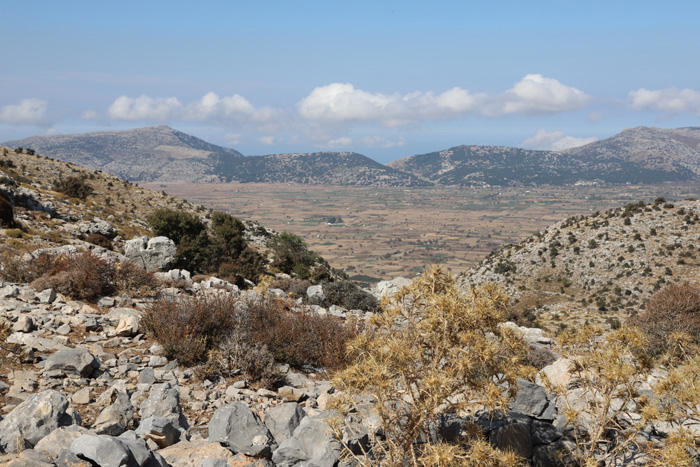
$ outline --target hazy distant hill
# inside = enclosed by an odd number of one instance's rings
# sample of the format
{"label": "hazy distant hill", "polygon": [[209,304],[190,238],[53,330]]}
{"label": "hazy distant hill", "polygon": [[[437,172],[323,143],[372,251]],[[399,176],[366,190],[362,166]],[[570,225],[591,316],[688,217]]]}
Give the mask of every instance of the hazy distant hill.
{"label": "hazy distant hill", "polygon": [[700,128],[664,129],[640,127],[626,130],[608,139],[561,152],[528,150],[515,148],[484,146],[460,146],[441,151],[406,157],[390,163],[390,167],[414,174],[422,179],[445,185],[474,184],[504,185],[515,184],[570,184],[582,181],[602,181],[612,183],[656,183],[670,181],[686,181],[700,178]]}
{"label": "hazy distant hill", "polygon": [[410,174],[383,165],[361,154],[344,152],[340,153],[324,152],[315,153],[279,154],[245,157],[242,161],[236,160],[223,170],[231,179],[242,182],[289,182],[311,184],[333,184],[367,186],[424,186],[433,184]]}
{"label": "hazy distant hill", "polygon": [[126,179],[136,181],[190,181],[194,182],[213,181],[221,178],[218,174],[222,165],[231,165],[232,161],[243,157],[238,151],[211,144],[192,136],[165,126],[156,126],[123,131],[109,131],[72,135],[38,136],[4,143],[4,145],[13,148],[21,147],[34,149],[37,153],[63,161],[94,169],[99,169]]}
{"label": "hazy distant hill", "polygon": [[74,135],[38,136],[4,143],[4,146],[30,148],[45,156],[110,173],[132,181],[174,181],[197,182],[220,181],[259,182],[272,182],[374,186],[422,186],[432,184],[383,165],[361,154],[322,152],[303,154],[277,154],[262,156],[244,156],[236,150],[215,145],[165,126],[156,126],[123,131],[100,132]]}
{"label": "hazy distant hill", "polygon": [[700,128],[665,129],[644,127],[637,127],[624,130],[620,133],[610,138],[565,151],[561,153],[583,161],[595,161],[599,162],[621,160],[638,165],[643,168],[654,171],[681,174],[687,169],[696,175],[700,175]]}
{"label": "hazy distant hill", "polygon": [[4,143],[7,147],[30,147],[42,155],[100,170],[134,181],[174,181],[193,182],[222,181],[389,186],[462,185],[574,184],[578,182],[645,183],[677,182],[700,179],[700,128],[663,129],[640,127],[626,130],[610,138],[562,152],[528,150],[519,148],[484,146],[460,146],[441,151],[402,158],[387,165],[383,165],[361,154],[325,152],[244,156],[236,150],[215,145],[165,126],[157,126],[124,131],[99,132],[76,135],[40,136]]}

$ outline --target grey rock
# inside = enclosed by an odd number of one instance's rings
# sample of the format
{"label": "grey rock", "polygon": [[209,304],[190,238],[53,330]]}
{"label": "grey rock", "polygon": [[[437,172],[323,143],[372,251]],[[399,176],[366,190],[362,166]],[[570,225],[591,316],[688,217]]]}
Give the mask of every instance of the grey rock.
{"label": "grey rock", "polygon": [[68,401],[65,396],[56,391],[50,389],[30,396],[20,404],[5,418],[0,423],[0,449],[4,452],[14,452],[34,447],[40,440],[59,427],[75,424],[76,420],[68,411]]}
{"label": "grey rock", "polygon": [[73,441],[89,431],[86,429],[78,425],[70,425],[53,430],[52,432],[40,440],[35,446],[36,450],[44,452],[51,458],[56,459],[62,450],[69,450]]}
{"label": "grey rock", "polygon": [[44,367],[45,371],[59,370],[68,376],[75,377],[88,377],[95,369],[99,367],[99,362],[87,349],[81,348],[67,348],[69,349],[60,350],[49,356]]}
{"label": "grey rock", "polygon": [[35,325],[34,321],[31,316],[25,315],[21,315],[18,319],[14,324],[12,328],[14,332],[29,333],[35,329]]}
{"label": "grey rock", "polygon": [[173,269],[166,272],[158,272],[154,274],[154,277],[162,281],[184,282],[188,286],[192,285],[192,281],[190,272],[186,270],[182,269]]}
{"label": "grey rock", "polygon": [[17,287],[12,285],[8,285],[1,288],[0,289],[0,298],[8,298],[15,297],[19,296],[21,290]]}
{"label": "grey rock", "polygon": [[153,368],[145,368],[139,372],[139,376],[137,382],[139,384],[146,384],[151,385],[156,382],[155,373]]}
{"label": "grey rock", "polygon": [[94,431],[98,434],[103,434],[116,436],[121,434],[125,431],[134,415],[135,411],[129,397],[126,393],[117,393],[114,403],[104,408],[98,415],[94,424]]}
{"label": "grey rock", "polygon": [[568,467],[576,464],[571,453],[574,448],[573,443],[567,440],[561,440],[554,443],[537,446],[533,449],[532,463],[533,467]]}
{"label": "grey rock", "polygon": [[122,337],[131,337],[136,336],[139,332],[139,323],[140,321],[138,317],[131,315],[125,315],[120,318],[119,322],[115,331],[116,335]]}
{"label": "grey rock", "polygon": [[70,333],[71,331],[71,327],[66,323],[65,323],[61,325],[56,329],[56,333],[62,335],[66,335]]}
{"label": "grey rock", "polygon": [[158,271],[167,269],[169,265],[173,262],[177,250],[174,242],[166,237],[156,237],[150,239],[146,236],[130,240],[125,243],[125,256],[131,261],[143,267],[148,271]]}
{"label": "grey rock", "polygon": [[399,277],[389,281],[381,281],[377,283],[375,287],[371,289],[370,293],[372,293],[376,298],[381,299],[385,297],[390,297],[397,293],[401,288],[411,285],[412,281],[403,277]]}
{"label": "grey rock", "polygon": [[334,467],[337,463],[340,456],[341,446],[334,436],[327,422],[321,418],[315,417],[305,417],[294,432],[293,436],[285,441],[273,452],[272,461],[280,467],[289,467],[297,465],[302,465],[320,467]]}
{"label": "grey rock", "polygon": [[550,444],[560,439],[563,435],[563,433],[550,423],[537,420],[533,420],[531,427],[531,433],[534,445],[546,444]]}
{"label": "grey rock", "polygon": [[493,431],[489,436],[489,441],[497,448],[504,451],[508,450],[512,451],[519,456],[528,459],[533,456],[533,445],[530,426],[522,423],[511,423],[500,427]]}
{"label": "grey rock", "polygon": [[310,300],[317,300],[322,301],[325,297],[322,286],[320,285],[315,285],[308,287],[306,292],[307,296]]}
{"label": "grey rock", "polygon": [[151,416],[143,420],[135,432],[145,440],[152,440],[157,444],[159,448],[164,448],[172,445],[178,442],[180,438],[180,431],[174,427],[171,421],[163,417],[157,416]]}
{"label": "grey rock", "polygon": [[89,403],[91,399],[92,391],[91,387],[84,387],[73,394],[70,401],[74,404],[84,405]]}
{"label": "grey rock", "polygon": [[551,421],[555,419],[557,415],[557,411],[554,402],[550,400],[544,387],[522,379],[517,380],[518,391],[514,402],[511,407],[513,411],[524,414],[537,419]]}
{"label": "grey rock", "polygon": [[115,304],[115,300],[111,297],[103,297],[99,299],[97,303],[98,307],[102,307],[104,308],[109,307],[113,307]]}
{"label": "grey rock", "polygon": [[255,457],[269,457],[270,449],[273,439],[269,431],[258,415],[251,410],[245,403],[237,402],[217,409],[209,422],[209,441],[223,443],[234,451]]}
{"label": "grey rock", "polygon": [[58,467],[93,467],[92,462],[82,459],[75,454],[68,449],[70,448],[65,448],[60,451],[57,456],[54,460],[54,464]]}
{"label": "grey rock", "polygon": [[163,356],[158,356],[152,355],[154,356],[150,356],[148,364],[149,367],[161,367],[167,364],[168,362],[167,358]]}
{"label": "grey rock", "polygon": [[288,402],[269,409],[265,414],[264,423],[278,444],[292,437],[294,431],[299,425],[301,421],[306,415],[300,405],[294,402]]}
{"label": "grey rock", "polygon": [[38,299],[40,303],[45,304],[49,304],[53,303],[56,299],[56,294],[54,290],[52,289],[46,289],[36,294],[36,298]]}
{"label": "grey rock", "polygon": [[105,435],[97,435],[85,434],[73,441],[70,448],[71,452],[80,457],[88,459],[93,462],[102,467],[111,467],[134,466],[142,465],[137,463],[128,446],[124,441],[116,437]]}
{"label": "grey rock", "polygon": [[107,222],[98,218],[96,218],[88,222],[84,222],[80,223],[77,227],[80,233],[87,236],[87,235],[96,234],[103,235],[109,239],[113,239],[117,233],[113,226]]}
{"label": "grey rock", "polygon": [[32,449],[28,449],[16,455],[2,460],[3,462],[2,466],[13,467],[53,467],[54,465],[50,458],[43,453]]}
{"label": "grey rock", "polygon": [[190,427],[182,411],[180,404],[178,391],[169,383],[163,383],[154,385],[147,399],[140,405],[139,415],[144,419],[153,416],[161,416],[171,421],[176,428],[186,430]]}

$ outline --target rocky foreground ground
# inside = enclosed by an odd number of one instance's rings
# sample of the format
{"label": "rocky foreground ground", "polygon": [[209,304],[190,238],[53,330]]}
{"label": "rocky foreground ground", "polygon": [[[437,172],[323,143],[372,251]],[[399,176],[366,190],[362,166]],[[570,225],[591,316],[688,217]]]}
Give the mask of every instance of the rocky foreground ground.
{"label": "rocky foreground ground", "polygon": [[[94,306],[66,299],[51,290],[36,291],[24,284],[4,284],[0,290],[0,314],[8,324],[1,346],[9,350],[0,379],[2,414],[0,430],[1,465],[22,466],[274,466],[351,466],[360,461],[378,427],[358,425],[350,416],[339,426],[328,423],[339,414],[329,407],[336,394],[333,383],[314,373],[282,367],[287,382],[276,390],[250,387],[244,378],[196,379],[194,372],[163,356],[161,347],[145,334],[140,325],[146,300],[132,300],[127,297],[104,297]],[[566,465],[556,454],[574,448],[569,424],[562,412],[567,402],[548,393],[543,385],[520,379],[519,390],[508,414],[494,417],[484,413],[458,414],[440,421],[440,436],[456,438],[468,423],[477,421],[487,438],[498,448],[513,450],[536,466]],[[161,276],[179,277],[188,283],[183,289],[164,289],[161,293],[178,294],[227,293],[244,300],[248,294],[279,294],[279,290],[239,291],[234,285],[215,279],[192,283],[182,271],[172,271]],[[585,404],[586,394],[572,382],[568,359],[560,358],[541,372],[554,384],[570,385],[570,400]],[[531,345],[547,349],[553,342],[539,330],[504,324],[520,331]],[[637,434],[640,440],[660,443],[670,427],[658,423]],[[381,284],[374,292],[379,295],[393,292],[405,279]],[[658,374],[640,383],[639,393],[651,393],[651,385],[664,375]],[[340,317],[349,314],[362,317],[361,310],[349,311],[336,307],[331,311]],[[630,462],[641,454],[630,450]],[[330,312],[316,306],[316,312]],[[633,409],[626,416],[635,417]]]}

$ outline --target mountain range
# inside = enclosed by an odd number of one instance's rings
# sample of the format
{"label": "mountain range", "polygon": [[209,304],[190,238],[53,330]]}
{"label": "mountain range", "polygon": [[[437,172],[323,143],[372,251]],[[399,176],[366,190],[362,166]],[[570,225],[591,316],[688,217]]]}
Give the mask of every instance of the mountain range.
{"label": "mountain range", "polygon": [[107,172],[132,181],[229,182],[245,182],[324,184],[368,186],[489,185],[563,185],[581,183],[644,183],[682,182],[700,179],[700,128],[665,129],[642,127],[627,129],[610,138],[560,152],[521,149],[508,147],[463,145],[440,151],[405,157],[383,165],[361,154],[350,152],[324,152],[246,156],[233,149],[215,145],[166,126],[156,126],[123,131],[100,132],[72,135],[37,136],[3,143],[7,147],[31,148],[45,156]]}

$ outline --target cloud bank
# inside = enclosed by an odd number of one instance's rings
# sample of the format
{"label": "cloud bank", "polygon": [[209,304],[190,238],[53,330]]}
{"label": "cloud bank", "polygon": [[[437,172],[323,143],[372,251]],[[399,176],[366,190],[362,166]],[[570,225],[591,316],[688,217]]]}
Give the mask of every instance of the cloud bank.
{"label": "cloud bank", "polygon": [[548,131],[540,128],[534,136],[526,139],[522,142],[522,146],[529,149],[560,151],[585,145],[599,140],[595,137],[583,138],[579,138],[570,136],[566,136],[564,132],[560,131]]}
{"label": "cloud bank", "polygon": [[700,117],[700,92],[688,88],[680,90],[674,87],[658,90],[648,90],[644,88],[629,92],[628,97],[629,103],[632,108],[636,110],[650,110],[669,115],[681,113],[694,113]]}
{"label": "cloud bank", "polygon": [[18,104],[9,104],[0,108],[0,122],[16,125],[33,125],[46,123],[47,117],[48,102],[37,98],[22,99]]}
{"label": "cloud bank", "polygon": [[511,88],[500,94],[473,93],[460,87],[455,87],[442,93],[416,91],[405,95],[397,94],[372,93],[358,89],[349,83],[334,83],[316,88],[298,103],[299,114],[307,120],[343,123],[378,121],[384,126],[391,128],[423,121],[452,119],[469,114],[476,114],[488,117],[502,117],[516,114],[537,115],[574,111],[583,108],[590,102],[591,98],[581,90],[563,84],[557,80],[537,74],[528,74]]}

